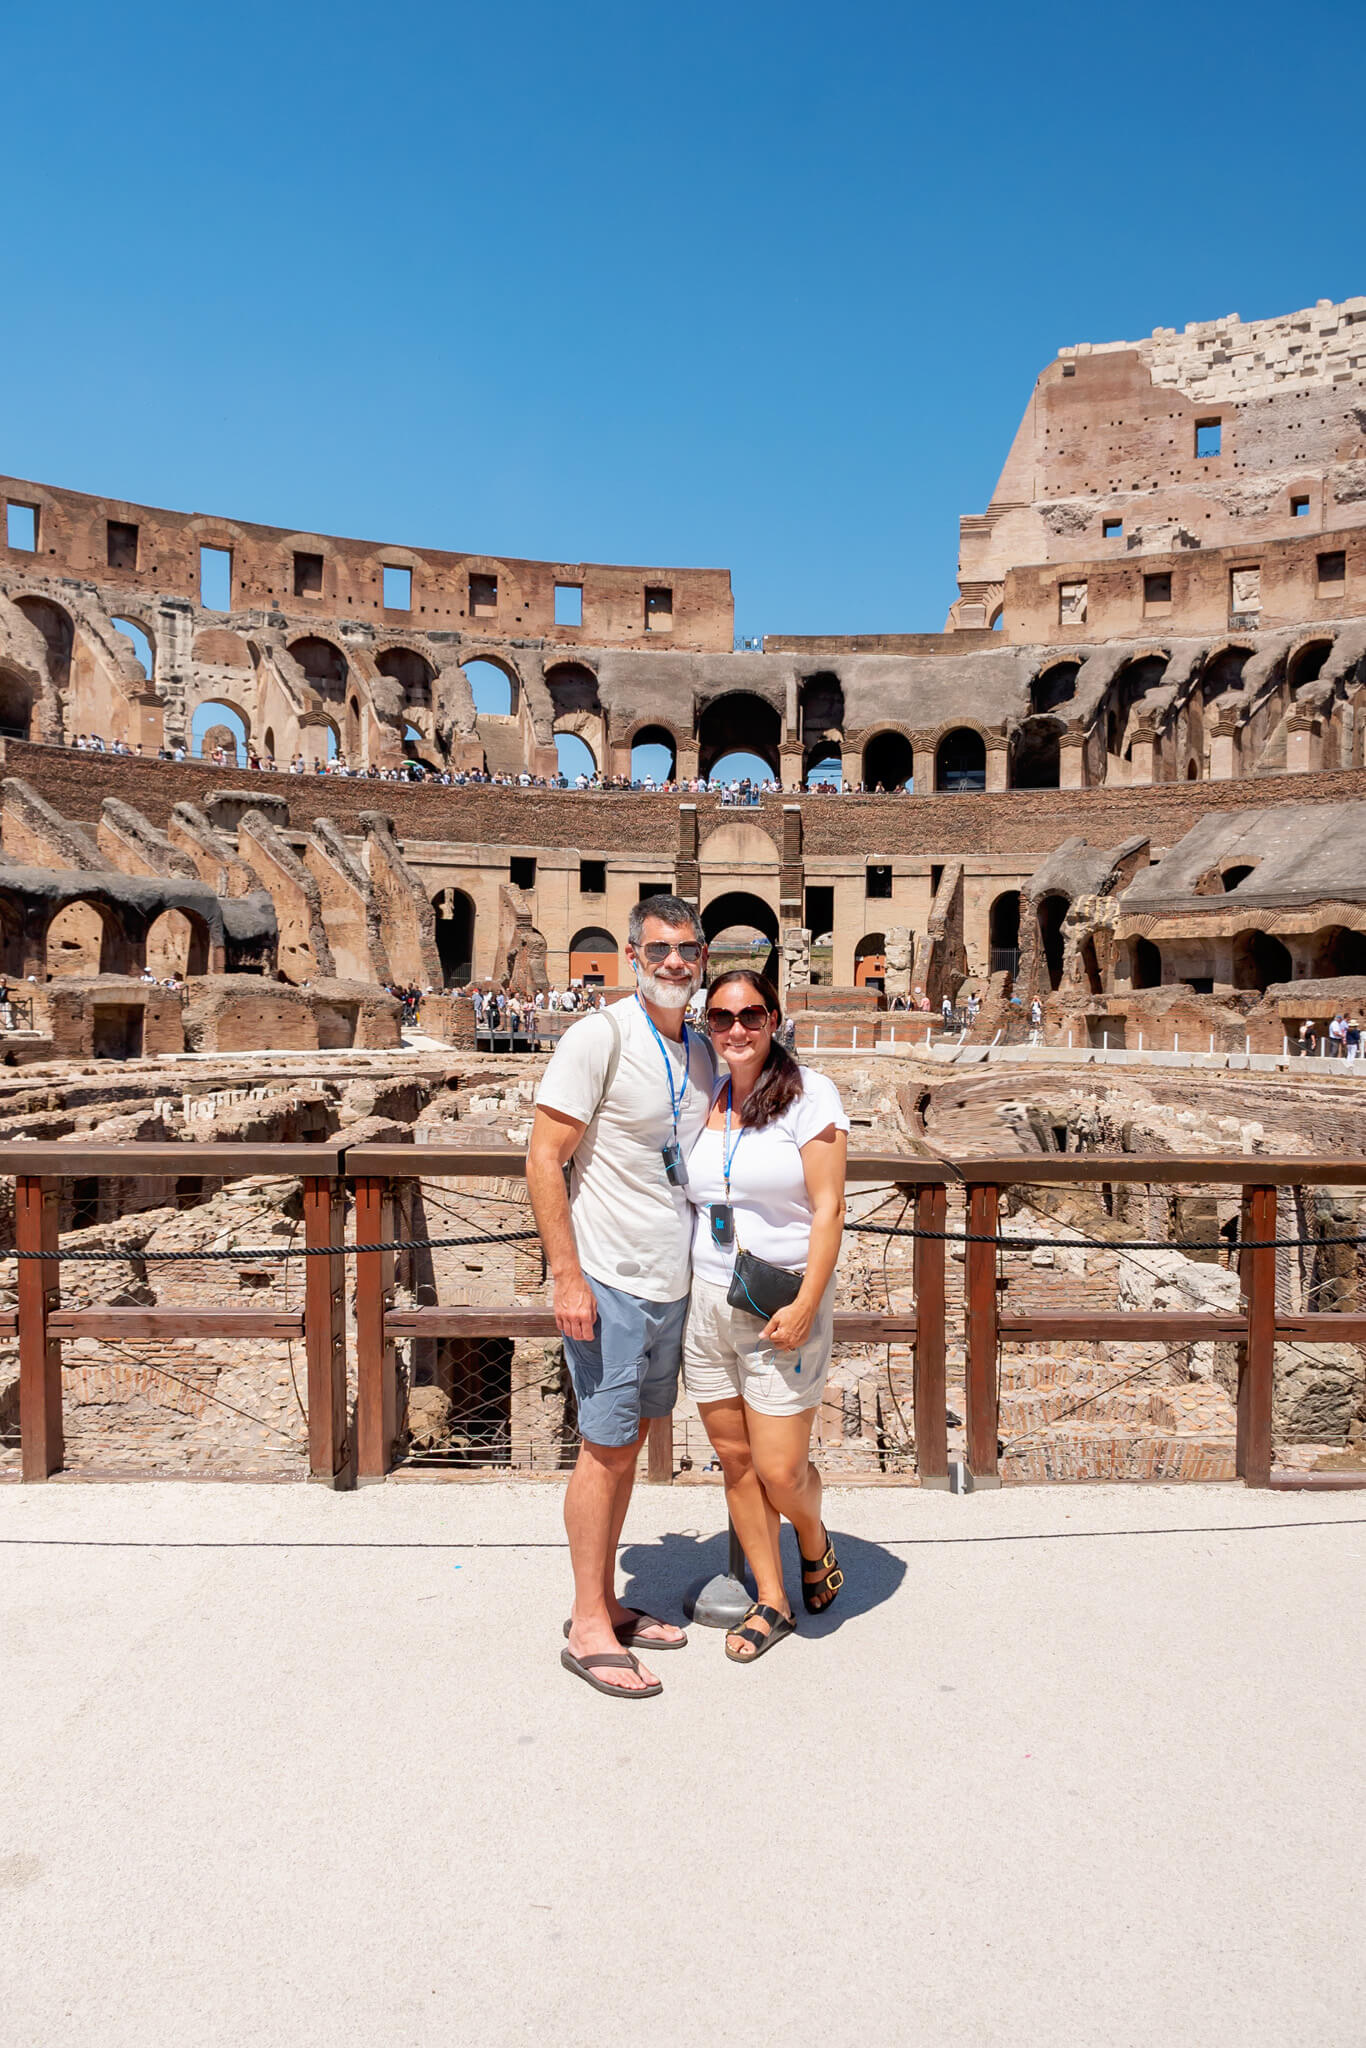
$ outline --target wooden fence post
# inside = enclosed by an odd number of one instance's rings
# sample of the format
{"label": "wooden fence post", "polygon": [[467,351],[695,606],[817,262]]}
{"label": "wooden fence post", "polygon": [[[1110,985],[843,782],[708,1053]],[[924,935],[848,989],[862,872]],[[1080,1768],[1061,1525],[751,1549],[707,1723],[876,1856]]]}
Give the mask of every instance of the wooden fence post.
{"label": "wooden fence post", "polygon": [[[27,1482],[42,1481],[63,1468],[64,1456],[61,1341],[50,1332],[49,1318],[60,1302],[60,1269],[57,1259],[21,1258],[17,1263],[17,1300],[20,1377],[21,1478]],[[39,1178],[20,1175],[16,1180],[15,1215],[16,1249],[30,1252],[56,1252],[58,1246],[59,1186]]]}
{"label": "wooden fence post", "polygon": [[[358,1481],[362,1484],[384,1479],[391,1467],[397,1428],[397,1380],[394,1342],[385,1335],[385,1313],[392,1304],[395,1259],[392,1253],[358,1251],[355,1256],[355,1295],[357,1362],[357,1397],[356,1420]],[[358,1245],[391,1239],[394,1207],[386,1178],[365,1175],[355,1180],[354,1237]]]}
{"label": "wooden fence post", "polygon": [[647,1440],[647,1481],[659,1483],[671,1483],[673,1478],[673,1421],[671,1415],[649,1420]]}
{"label": "wooden fence post", "polygon": [[343,1184],[332,1175],[303,1178],[305,1241],[308,1248],[329,1248],[332,1255],[307,1257],[305,1264],[305,1342],[307,1365],[309,1476],[332,1486],[345,1487],[355,1480],[347,1429],[344,1259],[341,1252],[344,1212]]}
{"label": "wooden fence post", "polygon": [[915,1238],[913,1249],[913,1276],[916,1316],[913,1387],[916,1458],[920,1487],[944,1489],[948,1484],[945,1372],[945,1282],[947,1190],[943,1184],[922,1184],[915,1189],[915,1228],[938,1234]]}
{"label": "wooden fence post", "polygon": [[1265,1488],[1270,1486],[1272,1458],[1276,1299],[1276,1251],[1267,1241],[1275,1239],[1277,1220],[1277,1188],[1261,1184],[1244,1186],[1242,1208],[1242,1236],[1257,1242],[1240,1252],[1240,1276],[1246,1305],[1247,1335],[1241,1350],[1238,1375],[1235,1470],[1249,1487]]}
{"label": "wooden fence post", "polygon": [[[968,1242],[965,1248],[966,1352],[965,1388],[967,1465],[975,1488],[992,1488],[1000,1485],[997,1443],[999,1426],[997,1248],[994,1242]],[[968,1187],[966,1210],[968,1237],[995,1239],[998,1230],[999,1188],[995,1185],[975,1184]]]}

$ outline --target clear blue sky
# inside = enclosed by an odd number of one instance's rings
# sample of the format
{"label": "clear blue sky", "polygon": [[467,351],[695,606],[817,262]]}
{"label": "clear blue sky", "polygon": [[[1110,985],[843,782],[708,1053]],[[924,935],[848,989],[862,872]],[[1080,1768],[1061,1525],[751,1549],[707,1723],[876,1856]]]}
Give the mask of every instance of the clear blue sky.
{"label": "clear blue sky", "polygon": [[1035,374],[1062,343],[1127,337],[1235,310],[1247,318],[1366,290],[1359,99],[1366,17],[1360,4],[1153,7],[852,5],[696,0],[686,6],[387,4],[108,7],[10,10],[5,28],[7,206],[0,355],[0,467],[94,492],[361,537],[537,557],[731,567],[739,633],[937,629],[953,593],[957,514],[985,504]]}

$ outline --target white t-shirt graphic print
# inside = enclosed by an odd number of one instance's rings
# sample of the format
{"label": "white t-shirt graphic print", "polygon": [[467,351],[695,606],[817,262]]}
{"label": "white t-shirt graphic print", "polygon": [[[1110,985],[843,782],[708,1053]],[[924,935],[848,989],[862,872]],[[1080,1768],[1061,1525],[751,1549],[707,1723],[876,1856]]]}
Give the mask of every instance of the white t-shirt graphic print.
{"label": "white t-shirt graphic print", "polygon": [[571,1220],[580,1261],[586,1273],[624,1292],[652,1301],[677,1301],[689,1292],[692,1214],[685,1191],[668,1182],[661,1151],[673,1138],[667,1058],[674,1097],[683,1085],[678,1130],[684,1160],[708,1115],[715,1072],[708,1043],[689,1030],[686,1075],[682,1044],[661,1034],[663,1052],[640,1001],[630,997],[612,1006],[612,1016],[621,1029],[621,1058],[609,1095],[598,1108],[612,1053],[613,1025],[606,1013],[594,1013],[571,1027],[560,1040],[537,1092],[537,1103],[587,1125],[570,1167]]}
{"label": "white t-shirt graphic print", "polygon": [[[850,1125],[836,1086],[825,1075],[802,1065],[803,1092],[777,1120],[760,1130],[745,1130],[732,1118],[731,1193],[737,1244],[769,1262],[795,1271],[806,1265],[812,1212],[805,1184],[801,1147],[830,1127],[847,1132]],[[725,1200],[724,1130],[703,1128],[688,1158],[689,1198],[694,1206],[693,1270],[700,1278],[727,1287],[733,1270],[733,1250],[716,1246],[710,1228],[709,1205]]]}

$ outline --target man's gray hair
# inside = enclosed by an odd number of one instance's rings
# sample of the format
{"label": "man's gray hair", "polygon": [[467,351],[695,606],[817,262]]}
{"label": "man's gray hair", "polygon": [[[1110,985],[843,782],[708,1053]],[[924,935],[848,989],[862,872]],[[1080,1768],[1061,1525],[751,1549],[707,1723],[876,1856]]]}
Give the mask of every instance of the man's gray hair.
{"label": "man's gray hair", "polygon": [[690,926],[697,942],[705,943],[704,931],[696,911],[693,906],[675,894],[660,893],[640,901],[631,909],[628,920],[628,940],[637,949],[642,943],[645,920],[653,918],[672,928]]}

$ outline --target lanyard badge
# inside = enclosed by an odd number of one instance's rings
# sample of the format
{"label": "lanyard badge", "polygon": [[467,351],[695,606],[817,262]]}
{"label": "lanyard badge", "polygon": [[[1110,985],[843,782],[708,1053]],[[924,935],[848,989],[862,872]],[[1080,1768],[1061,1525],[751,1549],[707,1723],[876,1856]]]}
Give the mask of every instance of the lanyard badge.
{"label": "lanyard badge", "polygon": [[727,1086],[726,1117],[723,1140],[723,1171],[725,1187],[725,1201],[710,1205],[709,1216],[713,1242],[721,1249],[731,1249],[735,1242],[734,1214],[731,1199],[731,1168],[746,1127],[742,1127],[731,1145],[732,1085],[728,1079]]}
{"label": "lanyard badge", "polygon": [[637,999],[661,1052],[669,1094],[673,1136],[660,1150],[667,1181],[674,1187],[687,1188],[687,1172],[679,1135],[679,1117],[688,1084],[690,1053],[686,1020],[682,1027],[683,1071],[678,1087],[675,1091],[672,1065],[659,1030],[637,994]]}

